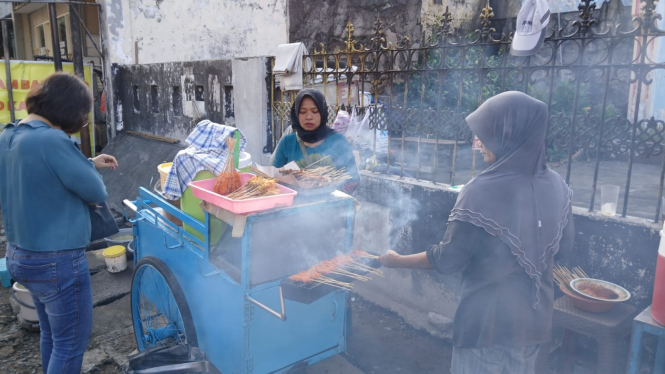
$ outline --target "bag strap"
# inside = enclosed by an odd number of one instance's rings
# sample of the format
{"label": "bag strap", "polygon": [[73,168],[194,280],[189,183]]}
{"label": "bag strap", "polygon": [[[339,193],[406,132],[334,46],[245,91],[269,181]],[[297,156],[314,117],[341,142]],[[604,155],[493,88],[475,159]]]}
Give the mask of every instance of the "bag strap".
{"label": "bag strap", "polygon": [[306,167],[310,165],[311,163],[311,161],[307,152],[304,143],[301,138],[297,135],[296,134],[298,144],[299,144],[301,151],[304,157],[304,159],[306,163]]}

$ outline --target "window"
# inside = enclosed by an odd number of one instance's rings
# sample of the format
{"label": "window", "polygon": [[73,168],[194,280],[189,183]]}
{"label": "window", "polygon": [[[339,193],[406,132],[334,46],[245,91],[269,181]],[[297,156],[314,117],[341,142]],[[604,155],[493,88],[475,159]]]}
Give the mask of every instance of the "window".
{"label": "window", "polygon": [[36,47],[39,48],[45,48],[46,46],[45,32],[44,30],[45,24],[43,24],[36,27],[36,31],[35,35],[36,39]]}
{"label": "window", "polygon": [[140,107],[140,101],[139,97],[140,95],[139,91],[139,87],[138,85],[134,85],[133,88],[133,98],[134,110],[136,113],[140,113],[141,108]]}
{"label": "window", "polygon": [[67,16],[62,16],[58,18],[57,22],[61,56],[62,56],[66,59],[69,53],[67,42]]}
{"label": "window", "polygon": [[151,108],[153,113],[159,113],[159,105],[158,90],[158,86],[152,84],[151,89]]}
{"label": "window", "polygon": [[180,86],[173,86],[172,97],[172,103],[173,111],[175,116],[180,116],[182,112],[182,96],[180,88]]}

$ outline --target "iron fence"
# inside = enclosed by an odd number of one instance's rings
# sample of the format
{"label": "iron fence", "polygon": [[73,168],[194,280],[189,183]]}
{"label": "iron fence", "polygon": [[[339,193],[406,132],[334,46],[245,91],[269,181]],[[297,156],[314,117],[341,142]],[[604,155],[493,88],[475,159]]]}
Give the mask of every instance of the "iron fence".
{"label": "iron fence", "polygon": [[[580,3],[578,12],[552,15],[545,43],[537,56],[517,57],[508,54],[516,19],[495,20],[489,2],[481,11],[479,28],[469,31],[452,29],[453,17],[448,10],[439,17],[435,29],[417,44],[403,36],[394,45],[386,41],[382,20],[376,19],[373,36],[363,44],[357,42],[351,22],[346,25],[344,43],[334,52],[328,52],[323,43],[303,59],[305,86],[315,87],[327,93],[332,88],[334,99],[328,97],[331,113],[335,113],[340,109],[355,110],[361,115],[370,107],[370,127],[374,132],[374,144],[361,150],[368,169],[454,185],[472,178],[480,167],[471,148],[472,135],[463,119],[486,99],[503,91],[514,90],[525,92],[549,104],[550,117],[546,141],[548,161],[584,199],[590,211],[597,207],[597,188],[600,180],[617,183],[616,169],[624,169],[622,216],[628,215],[630,197],[639,195],[639,204],[630,212],[639,215],[654,207],[656,220],[660,220],[665,174],[665,124],[661,117],[652,115],[654,98],[665,93],[665,85],[656,93],[654,80],[665,79],[665,63],[659,55],[665,31],[658,28],[657,0],[643,0],[638,15],[633,16],[630,7],[624,7],[619,0],[611,0],[598,9],[594,1],[587,0]],[[289,121],[289,112],[294,93],[279,91],[279,81],[272,77],[271,108],[271,125],[268,132],[268,151],[274,149]],[[646,191],[631,189],[635,164],[650,165],[639,170],[652,180],[659,171],[659,178]],[[601,162],[607,162],[613,177],[601,172]],[[387,145],[377,147],[379,137],[385,139]],[[336,119],[331,114],[329,125]]]}

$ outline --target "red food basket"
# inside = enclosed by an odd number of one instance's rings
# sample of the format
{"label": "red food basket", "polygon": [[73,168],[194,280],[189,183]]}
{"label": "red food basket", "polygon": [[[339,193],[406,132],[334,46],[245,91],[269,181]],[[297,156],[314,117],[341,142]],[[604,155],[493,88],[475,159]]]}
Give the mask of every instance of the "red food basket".
{"label": "red food basket", "polygon": [[[291,206],[295,197],[297,192],[281,185],[277,185],[282,194],[278,195],[254,198],[243,200],[234,200],[214,192],[215,178],[193,182],[189,184],[195,197],[237,214],[253,213],[279,207]],[[240,177],[242,185],[255,175],[248,173],[240,173]]]}

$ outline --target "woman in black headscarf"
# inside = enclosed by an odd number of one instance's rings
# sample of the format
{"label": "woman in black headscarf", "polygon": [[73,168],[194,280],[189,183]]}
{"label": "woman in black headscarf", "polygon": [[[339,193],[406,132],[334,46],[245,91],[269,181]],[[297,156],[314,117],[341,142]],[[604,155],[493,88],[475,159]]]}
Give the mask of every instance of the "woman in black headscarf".
{"label": "woman in black headscarf", "polygon": [[[341,188],[345,193],[352,193],[358,185],[359,177],[353,152],[345,137],[328,126],[328,106],[322,93],[314,89],[303,89],[296,97],[291,110],[291,119],[294,133],[284,136],[279,143],[273,159],[273,166],[280,168],[290,162],[295,161],[300,168],[304,168],[316,162],[318,166],[333,166],[338,169],[345,168],[352,178],[346,181]],[[330,156],[325,160],[319,160]]]}
{"label": "woman in black headscarf", "polygon": [[462,296],[455,316],[453,338],[454,346],[452,374],[532,374],[540,344],[550,340],[553,305],[553,257],[572,249],[574,234],[571,205],[572,192],[558,174],[547,167],[544,142],[548,120],[548,110],[545,104],[520,92],[506,92],[489,99],[465,120],[481,142],[483,158],[492,165],[463,188],[449,218],[449,223],[442,242],[421,253],[403,256],[390,250],[379,259],[385,267],[433,269],[446,275],[462,270]]}

